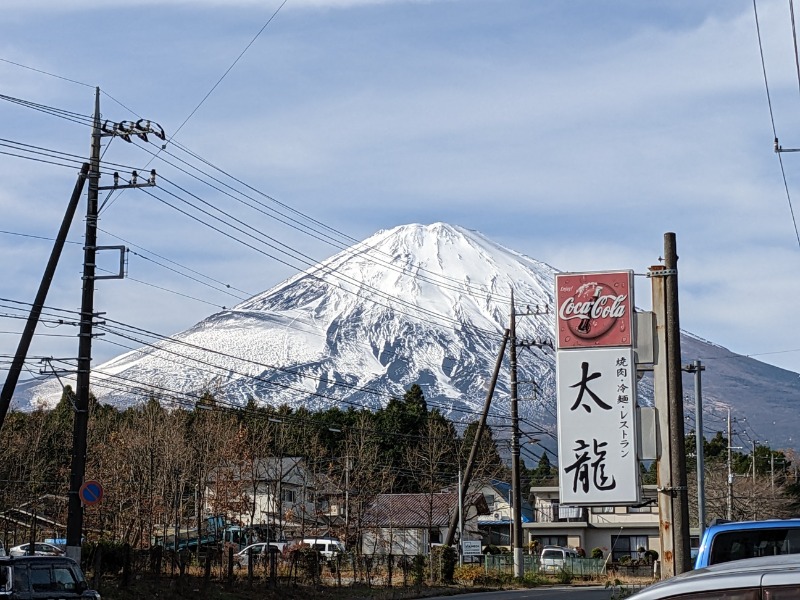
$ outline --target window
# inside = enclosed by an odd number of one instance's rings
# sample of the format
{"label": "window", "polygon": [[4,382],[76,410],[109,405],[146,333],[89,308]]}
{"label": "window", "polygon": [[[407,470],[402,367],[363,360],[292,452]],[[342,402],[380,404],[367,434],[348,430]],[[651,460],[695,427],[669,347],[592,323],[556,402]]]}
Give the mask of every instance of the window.
{"label": "window", "polygon": [[74,592],[77,588],[77,583],[74,575],[71,569],[68,567],[55,566],[53,569],[53,573],[55,586],[58,591],[63,591]]}
{"label": "window", "polygon": [[485,492],[484,496],[486,503],[490,510],[493,510],[493,506],[495,502],[495,495],[493,494],[486,494]]}
{"label": "window", "polygon": [[281,500],[282,502],[291,504],[295,502],[295,491],[290,489],[281,489]]}
{"label": "window", "polygon": [[730,589],[728,590],[713,590],[705,592],[678,595],[669,597],[665,600],[759,600],[760,596],[758,589]]}
{"label": "window", "polygon": [[553,545],[554,546],[567,546],[567,536],[538,536],[533,539],[540,541],[541,546]]}
{"label": "window", "polygon": [[55,583],[51,579],[51,572],[49,567],[31,567],[30,572],[30,579],[33,592],[43,592],[56,591]]}
{"label": "window", "polygon": [[592,507],[590,511],[594,514],[612,514],[615,512],[615,508],[612,506],[601,506],[597,507]]}
{"label": "window", "polygon": [[786,586],[765,588],[763,595],[764,600],[795,600],[800,597],[800,586],[792,585]]}
{"label": "window", "polygon": [[648,504],[644,506],[631,506],[627,507],[627,512],[630,514],[648,514],[652,512],[653,506]]}
{"label": "window", "polygon": [[612,560],[617,561],[623,556],[628,556],[632,559],[640,558],[638,548],[644,548],[645,552],[648,548],[648,540],[647,536],[620,536],[612,537]]}

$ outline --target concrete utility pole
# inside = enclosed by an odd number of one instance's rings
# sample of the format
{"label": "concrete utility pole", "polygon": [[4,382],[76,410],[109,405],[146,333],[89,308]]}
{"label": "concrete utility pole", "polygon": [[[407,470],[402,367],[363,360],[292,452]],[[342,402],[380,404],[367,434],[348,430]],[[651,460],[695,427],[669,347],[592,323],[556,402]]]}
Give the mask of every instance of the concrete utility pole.
{"label": "concrete utility pole", "polygon": [[727,435],[728,439],[727,444],[727,518],[729,521],[733,519],[732,513],[733,499],[733,483],[734,477],[732,471],[732,426],[730,408],[729,406],[727,409]]}
{"label": "concrete utility pole", "polygon": [[672,496],[673,510],[675,566],[676,575],[691,570],[688,492],[686,469],[683,395],[681,365],[679,312],[677,256],[675,233],[665,233],[664,240],[665,266],[667,271],[666,286],[667,364],[670,410],[670,444],[672,448],[672,478],[674,489]]}
{"label": "concrete utility pole", "polygon": [[16,352],[0,395],[0,429],[3,424],[29,349],[37,325],[59,260],[85,184],[89,169],[89,163],[84,163],[69,202],[38,290]]}
{"label": "concrete utility pole", "polygon": [[[510,337],[510,333],[508,329],[504,333],[502,344],[497,357],[491,381],[486,396],[483,409],[474,438],[470,454],[466,465],[461,483],[461,489],[462,497],[466,495],[468,489],[471,482],[472,473],[479,449],[488,414],[502,363],[506,347]],[[451,517],[444,545],[448,546],[452,546],[458,524],[458,518],[457,511],[454,511]]]}
{"label": "concrete utility pole", "polygon": [[[117,123],[110,129],[107,121],[101,128],[100,111],[100,89],[96,88],[88,179],[88,195],[85,232],[82,293],[73,436],[66,539],[66,555],[80,563],[83,522],[83,508],[79,495],[85,476],[89,408],[91,356],[94,318],[94,286],[96,281],[102,279],[120,279],[124,277],[124,246],[97,246],[98,199],[100,190],[145,187],[155,186],[156,172],[152,170],[148,179],[139,183],[137,172],[133,170],[129,184],[119,185],[119,173],[114,173],[114,186],[99,187],[100,171],[101,138],[105,136],[117,136],[129,142],[132,134],[146,141],[148,132],[165,140],[163,129],[158,124],[155,129],[149,121],[127,122]],[[120,254],[120,269],[118,274],[96,276],[96,258],[97,250],[117,249]]]}
{"label": "concrete utility pole", "polygon": [[94,300],[95,269],[99,180],[100,176],[100,154],[101,142],[99,89],[97,87],[92,132],[86,228],[84,247],[84,260],[77,378],[70,483],[68,498],[68,510],[66,555],[80,563],[83,520],[83,509],[79,494],[85,475],[89,398],[89,385],[92,331],[94,312],[93,304]]}
{"label": "concrete utility pole", "polygon": [[512,542],[514,566],[514,578],[521,578],[524,574],[524,562],[522,543],[522,528],[520,454],[520,439],[518,409],[516,346],[517,342],[516,333],[516,312],[514,304],[514,293],[512,287],[511,294],[510,327],[510,380],[511,402],[512,435],[511,440],[512,476],[512,504],[513,538]]}
{"label": "concrete utility pole", "polygon": [[651,267],[649,274],[652,280],[653,306],[656,322],[658,351],[654,371],[654,388],[659,419],[659,433],[663,446],[658,464],[658,486],[662,495],[659,499],[662,549],[662,577],[668,577],[690,570],[690,556],[688,506],[688,489],[686,476],[683,398],[680,357],[680,333],[678,309],[677,257],[674,233],[666,233],[664,237],[664,265]]}
{"label": "concrete utility pole", "polygon": [[705,369],[700,360],[696,360],[691,364],[683,368],[686,372],[694,374],[695,384],[695,399],[696,429],[695,438],[696,450],[698,513],[699,535],[701,540],[704,532],[705,524],[704,451],[704,443],[702,405],[701,374]]}

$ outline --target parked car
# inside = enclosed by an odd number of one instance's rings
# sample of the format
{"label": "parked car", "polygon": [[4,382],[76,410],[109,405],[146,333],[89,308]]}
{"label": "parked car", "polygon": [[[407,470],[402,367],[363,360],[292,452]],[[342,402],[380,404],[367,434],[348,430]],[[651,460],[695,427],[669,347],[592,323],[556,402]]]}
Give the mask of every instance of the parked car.
{"label": "parked car", "polygon": [[78,564],[73,560],[65,556],[11,556],[0,558],[0,599],[27,600],[48,600],[55,598],[62,600],[80,599],[85,600],[100,600],[100,595],[97,591],[90,589]]}
{"label": "parked car", "polygon": [[247,546],[234,555],[234,565],[241,568],[247,568],[249,561],[251,555],[255,564],[265,559],[265,553],[269,551],[281,553],[286,545],[286,542],[259,542]]}
{"label": "parked car", "polygon": [[[49,543],[41,542],[36,542],[34,545],[33,555],[42,556],[61,556],[66,553],[59,547]],[[19,556],[30,555],[29,551],[29,544],[23,544],[9,548],[8,554],[11,556]]]}
{"label": "parked car", "polygon": [[580,558],[577,552],[572,548],[548,545],[543,547],[540,556],[540,571],[549,574],[557,573],[562,569],[570,567],[572,559]]}
{"label": "parked car", "polygon": [[714,564],[753,557],[800,553],[800,519],[727,522],[716,522],[705,530],[695,561],[695,568],[702,568]]}
{"label": "parked car", "polygon": [[778,600],[800,598],[800,554],[768,556],[726,562],[687,572],[655,584],[630,597],[630,600],[699,600],[703,599],[726,600],[749,600],[774,599]]}
{"label": "parked car", "polygon": [[303,538],[302,543],[308,545],[319,552],[322,557],[329,560],[333,558],[338,554],[342,554],[346,552],[344,544],[338,538],[322,537],[315,538]]}

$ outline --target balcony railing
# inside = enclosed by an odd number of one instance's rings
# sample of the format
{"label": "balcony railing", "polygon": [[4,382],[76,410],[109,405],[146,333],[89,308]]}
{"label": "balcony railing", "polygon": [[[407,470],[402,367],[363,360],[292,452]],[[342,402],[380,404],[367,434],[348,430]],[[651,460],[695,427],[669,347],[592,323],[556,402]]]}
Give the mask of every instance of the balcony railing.
{"label": "balcony railing", "polygon": [[588,514],[585,507],[571,507],[554,505],[549,507],[536,507],[534,511],[535,513],[535,522],[545,523],[568,522],[587,522]]}

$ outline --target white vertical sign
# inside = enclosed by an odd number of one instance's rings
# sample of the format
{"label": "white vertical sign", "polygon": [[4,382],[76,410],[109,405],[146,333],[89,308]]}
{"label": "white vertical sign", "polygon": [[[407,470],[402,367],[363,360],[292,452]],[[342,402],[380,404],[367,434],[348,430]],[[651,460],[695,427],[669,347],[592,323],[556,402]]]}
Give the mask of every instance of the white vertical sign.
{"label": "white vertical sign", "polygon": [[641,502],[636,427],[636,372],[633,349],[629,347],[576,349],[557,352],[559,459],[560,502],[564,505],[597,505],[636,504]]}

